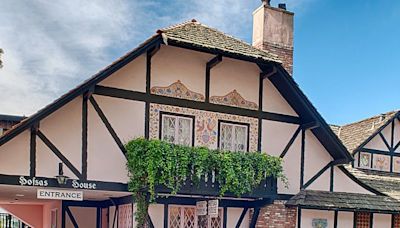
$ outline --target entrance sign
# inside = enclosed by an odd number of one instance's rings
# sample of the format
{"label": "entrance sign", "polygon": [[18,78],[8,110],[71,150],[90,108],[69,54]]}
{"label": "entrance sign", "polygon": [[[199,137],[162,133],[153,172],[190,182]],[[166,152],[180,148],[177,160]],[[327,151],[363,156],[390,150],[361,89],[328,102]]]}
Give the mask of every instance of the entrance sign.
{"label": "entrance sign", "polygon": [[81,191],[69,191],[63,190],[45,189],[38,189],[37,192],[37,198],[40,199],[44,199],[63,200],[82,201],[83,201],[83,192]]}
{"label": "entrance sign", "polygon": [[218,200],[211,200],[209,201],[208,202],[208,215],[212,218],[217,218],[219,214],[218,212],[219,202]]}
{"label": "entrance sign", "polygon": [[207,215],[207,201],[199,201],[197,202],[196,203],[196,212],[198,216],[203,216]]}

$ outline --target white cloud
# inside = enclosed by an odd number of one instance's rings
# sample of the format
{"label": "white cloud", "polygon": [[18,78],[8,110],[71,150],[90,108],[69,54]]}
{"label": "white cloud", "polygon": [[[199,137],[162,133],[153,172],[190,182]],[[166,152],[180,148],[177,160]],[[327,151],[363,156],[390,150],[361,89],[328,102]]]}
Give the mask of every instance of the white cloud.
{"label": "white cloud", "polygon": [[110,60],[110,52],[112,48],[128,40],[130,35],[129,22],[124,19],[131,17],[128,4],[117,1],[81,1],[77,0],[71,1],[17,1],[7,0],[2,2],[0,10],[0,19],[3,23],[0,29],[0,45],[5,51],[3,56],[4,66],[0,71],[0,113],[30,114],[56,98],[102,66]]}
{"label": "white cloud", "polygon": [[[252,24],[251,12],[261,4],[259,0],[201,0],[149,0],[145,1],[137,0],[133,1],[123,0],[105,0],[83,1],[79,0],[57,1],[28,1],[3,0],[0,9],[0,46],[5,52],[2,58],[5,66],[0,70],[0,113],[17,114],[32,114],[117,58],[134,47],[160,28],[194,18],[204,23],[228,33],[249,41]],[[314,0],[287,0],[289,8],[294,7],[300,7],[299,3],[309,2]]]}

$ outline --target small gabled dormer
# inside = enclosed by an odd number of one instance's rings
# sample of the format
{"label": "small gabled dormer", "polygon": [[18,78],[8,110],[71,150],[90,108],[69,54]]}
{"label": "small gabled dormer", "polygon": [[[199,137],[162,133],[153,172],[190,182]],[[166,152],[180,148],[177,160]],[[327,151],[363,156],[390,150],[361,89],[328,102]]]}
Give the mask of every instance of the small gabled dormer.
{"label": "small gabled dormer", "polygon": [[386,113],[377,115],[367,119],[342,126],[334,126],[333,128],[348,150],[352,152],[354,157],[353,167],[359,169],[370,170],[394,173],[400,173],[400,132],[399,111],[393,111]]}

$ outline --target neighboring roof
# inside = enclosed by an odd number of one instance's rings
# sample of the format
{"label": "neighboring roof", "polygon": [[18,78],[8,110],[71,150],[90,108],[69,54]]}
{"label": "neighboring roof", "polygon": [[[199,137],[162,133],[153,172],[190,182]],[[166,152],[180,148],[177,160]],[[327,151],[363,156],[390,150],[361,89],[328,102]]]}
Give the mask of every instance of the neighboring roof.
{"label": "neighboring roof", "polygon": [[398,212],[400,209],[400,201],[394,198],[386,196],[371,195],[365,194],[352,193],[336,192],[318,191],[310,190],[302,190],[301,192],[290,199],[286,204],[288,206],[297,206],[307,208],[316,209],[320,209],[320,208],[333,210],[337,209],[339,210],[362,211],[385,212]]}
{"label": "neighboring roof", "polygon": [[0,121],[15,122],[19,122],[26,118],[25,116],[21,116],[9,115],[0,114]]}
{"label": "neighboring roof", "polygon": [[368,170],[353,168],[349,165],[345,166],[345,168],[360,181],[365,184],[382,193],[386,195],[400,200],[400,174],[394,173],[383,172],[372,170]]}
{"label": "neighboring roof", "polygon": [[341,126],[331,125],[331,128],[347,148],[349,152],[353,153],[355,149],[356,149],[364,142],[369,138],[374,135],[378,133],[381,129],[383,127],[399,112],[397,111],[392,111],[386,113],[377,115],[357,122]]}
{"label": "neighboring roof", "polygon": [[272,61],[281,63],[281,61],[277,55],[268,52],[254,47],[246,42],[242,41],[224,33],[200,23],[193,19],[193,20],[180,24],[176,25],[157,31],[162,34],[164,41],[166,44],[170,41],[174,41],[179,43],[188,44],[205,48],[212,50],[217,50],[234,54],[237,54],[264,60],[268,61]]}

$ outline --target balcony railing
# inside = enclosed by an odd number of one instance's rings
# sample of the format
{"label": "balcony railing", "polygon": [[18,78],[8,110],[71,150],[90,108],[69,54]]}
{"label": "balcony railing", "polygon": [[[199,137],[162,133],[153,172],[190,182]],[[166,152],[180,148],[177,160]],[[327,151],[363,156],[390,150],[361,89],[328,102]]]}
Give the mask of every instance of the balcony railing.
{"label": "balcony railing", "polygon": [[[190,178],[184,182],[183,186],[180,189],[177,194],[180,195],[188,195],[209,196],[213,196],[217,197],[220,196],[220,187],[218,183],[215,179],[215,175],[211,175],[201,179],[198,183],[194,183]],[[254,188],[252,192],[243,194],[239,197],[236,195],[228,192],[224,194],[224,197],[247,198],[270,198],[276,196],[277,192],[277,179],[274,177],[268,177],[263,181],[255,188]],[[164,186],[156,186],[156,193],[166,194],[170,194],[171,190]]]}

